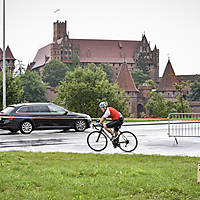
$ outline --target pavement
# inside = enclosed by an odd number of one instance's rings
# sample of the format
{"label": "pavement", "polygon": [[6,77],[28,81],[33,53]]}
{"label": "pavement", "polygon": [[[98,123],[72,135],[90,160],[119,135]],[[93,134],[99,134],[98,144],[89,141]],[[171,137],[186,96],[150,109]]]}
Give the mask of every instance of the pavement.
{"label": "pavement", "polygon": [[[87,144],[86,140],[89,133],[95,129],[90,128],[83,133],[78,133],[74,131],[65,132],[57,131],[34,131],[32,134],[28,135],[17,134],[13,135],[8,135],[8,132],[0,130],[0,151],[20,151],[43,152],[62,152],[85,153],[97,153],[90,149]],[[131,131],[137,136],[138,140],[138,146],[135,151],[128,154],[137,154],[153,155],[176,156],[189,156],[200,157],[200,137],[178,137],[178,145],[175,141],[174,137],[168,137],[168,122],[160,122],[148,122],[126,123],[122,126],[122,130],[126,130]],[[111,143],[109,141],[108,147],[100,153],[103,154],[127,154],[121,150],[118,148],[114,149]]]}

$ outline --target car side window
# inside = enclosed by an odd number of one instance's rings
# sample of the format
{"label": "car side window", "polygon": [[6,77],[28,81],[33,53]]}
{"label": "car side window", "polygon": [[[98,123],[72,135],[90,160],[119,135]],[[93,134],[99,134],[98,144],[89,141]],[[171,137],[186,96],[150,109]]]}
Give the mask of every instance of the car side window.
{"label": "car side window", "polygon": [[48,106],[51,113],[63,114],[67,111],[65,109],[61,107],[54,104],[49,104]]}
{"label": "car side window", "polygon": [[51,112],[50,111],[49,109],[48,106],[44,105],[41,105],[39,106],[34,106],[33,109],[34,112],[45,113]]}
{"label": "car side window", "polygon": [[20,113],[49,113],[50,111],[47,105],[38,105],[34,106],[26,106],[19,108],[17,112]]}
{"label": "car side window", "polygon": [[19,113],[25,113],[29,112],[29,107],[27,106],[25,106],[20,108],[16,111]]}

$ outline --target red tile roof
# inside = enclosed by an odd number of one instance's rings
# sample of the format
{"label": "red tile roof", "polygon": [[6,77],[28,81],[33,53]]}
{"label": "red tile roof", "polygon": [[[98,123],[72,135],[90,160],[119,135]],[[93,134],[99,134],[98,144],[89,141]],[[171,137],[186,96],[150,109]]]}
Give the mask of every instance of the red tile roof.
{"label": "red tile roof", "polygon": [[80,62],[98,62],[123,63],[124,57],[126,57],[127,62],[130,63],[134,63],[133,57],[137,47],[139,43],[139,41],[135,41],[115,40],[107,40],[77,39],[72,39],[74,43],[80,44],[79,45],[80,49]]}
{"label": "red tile roof", "polygon": [[43,66],[44,64],[49,62],[51,57],[51,44],[48,45],[43,47],[39,49],[33,61],[35,63],[33,67],[31,68],[34,69],[38,67]]}
{"label": "red tile roof", "polygon": [[120,89],[124,90],[125,91],[130,91],[139,92],[139,91],[136,87],[134,81],[134,80],[128,69],[128,67],[126,63],[123,63],[123,64],[120,71],[118,76],[116,80],[116,81],[118,84]]}
{"label": "red tile roof", "polygon": [[[9,46],[8,45],[5,52],[6,58],[6,60],[15,60],[15,59],[11,51]],[[0,60],[4,59],[3,58],[3,52],[1,48],[0,49]]]}
{"label": "red tile roof", "polygon": [[175,83],[179,83],[178,79],[176,77],[175,73],[171,64],[170,60],[169,59],[163,75],[158,86],[157,92],[158,91],[175,91],[175,87],[172,85]]}
{"label": "red tile roof", "polygon": [[6,60],[15,60],[15,59],[11,51],[9,46],[7,46],[6,51]]}
{"label": "red tile roof", "polygon": [[[123,63],[124,59],[125,56],[127,63],[135,63],[133,57],[135,53],[136,49],[140,42],[139,41],[117,40],[106,40],[84,39],[70,39],[71,42],[78,45],[80,50],[80,57],[79,55],[80,62],[85,62],[104,63],[102,62],[109,63]],[[33,68],[33,69],[41,66],[45,64],[45,56],[51,57],[51,44],[48,45],[39,49],[34,59],[35,64]],[[59,44],[63,41],[60,39],[56,42]]]}

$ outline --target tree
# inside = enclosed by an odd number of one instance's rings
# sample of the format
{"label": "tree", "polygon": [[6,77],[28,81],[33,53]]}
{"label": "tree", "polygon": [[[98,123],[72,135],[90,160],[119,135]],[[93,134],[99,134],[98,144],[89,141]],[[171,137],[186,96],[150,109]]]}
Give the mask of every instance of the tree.
{"label": "tree", "polygon": [[168,117],[169,113],[181,113],[182,111],[182,106],[185,112],[189,112],[190,111],[189,102],[184,100],[182,102],[179,100],[176,102],[169,100],[165,99],[164,97],[161,93],[153,92],[151,93],[151,97],[145,106],[148,112],[150,117],[157,117],[155,118],[164,117],[164,118]]}
{"label": "tree", "polygon": [[141,53],[140,53],[138,58],[137,59],[137,68],[143,71],[144,74],[148,74],[149,73],[148,64],[149,58],[148,60],[149,53],[143,52]]}
{"label": "tree", "polygon": [[53,87],[59,86],[57,85],[64,79],[65,75],[66,72],[70,70],[69,69],[67,65],[55,59],[52,59],[50,62],[45,65],[44,70],[42,74],[42,80],[48,84],[49,85]]}
{"label": "tree", "polygon": [[188,97],[188,100],[193,101],[200,101],[200,78],[196,80],[192,83],[191,84],[191,93]]}
{"label": "tree", "polygon": [[174,86],[176,90],[179,94],[177,98],[178,104],[179,104],[181,105],[177,107],[180,108],[176,110],[179,112],[184,113],[189,111],[190,110],[189,103],[188,101],[184,99],[184,88],[186,88],[189,84],[190,86],[190,82],[188,81],[177,80],[180,82],[178,83],[174,83]]}
{"label": "tree", "polygon": [[144,73],[141,69],[137,69],[136,71],[131,72],[131,74],[133,78],[137,88],[138,86],[143,84],[144,83],[146,82],[144,81],[150,80],[150,76],[149,75]]}
{"label": "tree", "polygon": [[[20,101],[20,97],[21,99],[22,93],[23,92],[20,88],[17,82],[10,74],[6,73],[6,104],[9,105],[17,103],[21,102]],[[1,89],[0,98],[1,103],[0,108],[1,111],[3,107],[2,103],[3,101],[3,74],[4,73],[0,72],[0,91]]]}
{"label": "tree", "polygon": [[156,89],[157,87],[155,83],[152,79],[148,79],[150,80],[146,80],[145,82],[148,86],[152,86],[152,89]]}
{"label": "tree", "polygon": [[109,83],[106,78],[106,74],[101,68],[93,65],[93,69],[92,70],[90,64],[88,67],[82,68],[80,67],[76,68],[74,72],[66,72],[65,80],[61,82],[60,86],[58,88],[58,93],[56,97],[55,103],[65,107],[73,111],[84,113],[86,113],[93,117],[100,117],[102,114],[99,108],[99,103],[103,101],[108,101],[109,105],[114,107],[120,111],[124,116],[129,116],[128,109],[128,100],[125,96],[124,92],[120,92],[118,85],[116,84]]}
{"label": "tree", "polygon": [[168,116],[168,114],[171,113],[176,112],[176,106],[175,102],[169,100],[165,100],[162,94],[156,92],[152,92],[152,96],[151,97],[145,106],[146,108],[149,112],[150,117],[163,118],[169,117]]}
{"label": "tree", "polygon": [[112,83],[113,83],[113,77],[114,73],[113,70],[110,65],[105,63],[102,63],[97,66],[101,67],[106,74],[106,76],[109,82]]}
{"label": "tree", "polygon": [[73,55],[72,58],[72,63],[70,67],[69,66],[70,70],[70,71],[74,71],[76,67],[77,68],[80,64],[80,61],[78,55]]}
{"label": "tree", "polygon": [[18,76],[16,78],[18,81],[20,87],[23,91],[22,99],[21,99],[24,103],[24,101],[33,102],[42,102],[46,101],[46,99],[45,95],[47,86],[43,83],[41,78],[37,72],[32,72],[26,71],[26,73]]}

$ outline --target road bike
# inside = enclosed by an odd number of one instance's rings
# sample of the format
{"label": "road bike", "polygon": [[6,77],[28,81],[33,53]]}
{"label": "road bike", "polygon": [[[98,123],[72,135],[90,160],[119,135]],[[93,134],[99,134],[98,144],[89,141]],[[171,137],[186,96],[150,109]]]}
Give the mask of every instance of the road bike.
{"label": "road bike", "polygon": [[[103,125],[99,125],[98,123],[92,125],[97,130],[92,132],[87,136],[87,143],[90,148],[95,151],[99,151],[98,152],[103,150],[107,147],[108,143],[108,141],[109,139],[112,143],[114,148],[116,148],[118,147],[125,152],[130,152],[134,151],[137,147],[138,143],[137,137],[131,132],[127,131],[118,131],[118,136],[113,140],[111,136],[111,134],[107,133],[103,127]],[[99,127],[100,129],[97,128]]]}

